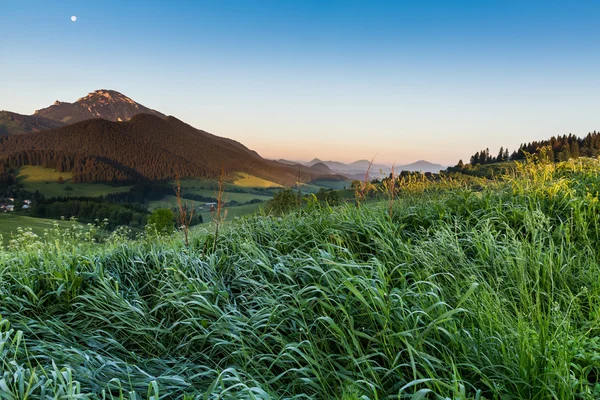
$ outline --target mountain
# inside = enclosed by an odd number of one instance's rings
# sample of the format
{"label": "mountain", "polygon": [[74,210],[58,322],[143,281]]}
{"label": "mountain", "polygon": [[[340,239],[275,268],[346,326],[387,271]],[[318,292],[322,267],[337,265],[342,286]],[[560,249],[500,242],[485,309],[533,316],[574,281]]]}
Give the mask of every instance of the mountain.
{"label": "mountain", "polygon": [[41,117],[23,115],[7,111],[0,111],[0,136],[7,135],[13,135],[31,132],[36,132],[45,130],[58,128],[64,126],[64,123]]}
{"label": "mountain", "polygon": [[348,169],[348,165],[340,162],[334,161],[323,161],[317,158],[316,158],[305,164],[305,165],[310,166],[321,163],[327,165],[329,168],[337,170],[344,170]]}
{"label": "mountain", "polygon": [[[360,160],[347,164],[336,161],[324,161],[316,158],[304,164],[308,166],[325,165],[334,173],[341,174],[352,180],[360,180],[364,179],[365,174],[371,163],[369,160]],[[437,173],[446,167],[439,164],[435,164],[424,160],[405,165],[395,166],[395,172],[408,171],[413,171]],[[371,179],[389,175],[391,172],[391,166],[380,164],[372,164],[369,173]]]}
{"label": "mountain", "polygon": [[35,111],[34,116],[41,117],[67,124],[70,124],[90,119],[99,118],[111,121],[127,121],[136,115],[141,114],[148,114],[157,116],[163,118],[167,118],[164,114],[146,107],[136,102],[119,92],[112,90],[101,89],[94,91],[72,103],[57,101],[52,106]]}
{"label": "mountain", "polygon": [[396,168],[397,171],[416,171],[425,173],[426,172],[436,173],[446,168],[440,164],[431,163],[425,160],[420,160],[413,163],[397,167]]}
{"label": "mountain", "polygon": [[143,180],[159,180],[172,179],[175,174],[185,177],[213,178],[220,175],[222,168],[226,173],[245,172],[275,182],[288,185],[294,184],[300,174],[305,182],[323,178],[336,179],[335,175],[325,172],[322,167],[292,166],[265,159],[236,141],[216,136],[197,129],[171,116],[164,118],[148,114],[139,114],[125,122],[115,122],[102,119],[87,120],[48,131],[0,137],[0,159],[7,158],[11,165],[42,165],[74,173],[73,182],[121,182]]}
{"label": "mountain", "polygon": [[316,172],[324,174],[335,174],[327,165],[321,162],[322,163],[317,163],[311,166],[309,167]]}
{"label": "mountain", "polygon": [[[364,159],[363,160],[359,160],[348,164],[346,165],[350,168],[365,170],[368,168],[371,163],[371,161]],[[385,169],[389,169],[390,167],[386,165],[373,163],[371,167],[372,170]]]}
{"label": "mountain", "polygon": [[[318,164],[323,164],[330,168],[332,171],[348,176],[359,174],[365,175],[364,174],[369,166],[370,161],[366,160],[360,160],[347,164],[336,161],[322,161],[317,157],[304,165],[310,166]],[[391,170],[389,166],[378,164],[373,164],[371,168],[371,176],[379,175],[381,170],[384,174],[388,174]]]}
{"label": "mountain", "polygon": [[276,161],[283,164],[292,165],[304,165],[302,162],[294,161],[283,159],[277,159]]}

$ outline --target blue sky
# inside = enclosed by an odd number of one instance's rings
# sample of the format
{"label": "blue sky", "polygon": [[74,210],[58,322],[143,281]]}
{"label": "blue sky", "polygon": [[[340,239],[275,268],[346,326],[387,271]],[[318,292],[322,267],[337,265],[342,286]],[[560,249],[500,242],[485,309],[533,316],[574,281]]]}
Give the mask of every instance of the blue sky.
{"label": "blue sky", "polygon": [[512,149],[522,142],[570,133],[581,135],[600,128],[600,1],[309,1],[280,0],[232,1],[225,0],[169,1],[0,0],[0,108],[28,114],[57,100],[73,101],[96,89],[115,89],[147,106],[175,116],[199,128],[240,141],[265,157],[297,159],[323,158],[350,161],[377,155],[377,162],[404,164],[421,158],[450,165],[486,146],[495,153],[501,145]]}

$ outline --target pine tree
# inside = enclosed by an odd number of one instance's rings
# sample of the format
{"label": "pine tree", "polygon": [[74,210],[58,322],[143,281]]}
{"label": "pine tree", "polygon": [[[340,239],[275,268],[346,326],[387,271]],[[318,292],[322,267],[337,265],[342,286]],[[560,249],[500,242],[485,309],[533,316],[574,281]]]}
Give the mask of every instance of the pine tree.
{"label": "pine tree", "polygon": [[580,154],[580,149],[579,144],[577,140],[574,140],[571,145],[571,157],[576,159],[579,158]]}
{"label": "pine tree", "polygon": [[503,146],[501,146],[498,154],[495,161],[498,162],[500,162],[505,161],[504,156],[504,150]]}
{"label": "pine tree", "polygon": [[485,152],[485,156],[484,161],[482,164],[489,163],[492,161],[492,158],[489,151],[489,148],[486,148]]}

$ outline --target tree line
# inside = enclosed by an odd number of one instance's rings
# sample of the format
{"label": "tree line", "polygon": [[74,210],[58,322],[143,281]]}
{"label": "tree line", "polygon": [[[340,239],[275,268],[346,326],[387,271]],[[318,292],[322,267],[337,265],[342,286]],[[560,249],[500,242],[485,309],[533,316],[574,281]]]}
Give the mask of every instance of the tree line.
{"label": "tree line", "polygon": [[9,168],[14,169],[28,165],[40,166],[47,168],[55,169],[60,172],[72,172],[72,183],[98,182],[109,183],[119,183],[124,184],[129,183],[142,178],[138,174],[122,166],[118,166],[110,160],[103,159],[96,157],[65,153],[58,151],[48,150],[32,149],[12,153],[7,156],[5,162]]}
{"label": "tree line", "polygon": [[[522,160],[526,158],[526,154],[532,154],[541,155],[549,161],[557,162],[561,161],[565,161],[571,158],[588,157],[597,157],[600,153],[600,133],[593,131],[582,138],[572,134],[559,136],[552,136],[549,140],[534,141],[527,143],[521,143],[517,150],[510,153],[508,149],[501,147],[497,155],[490,154],[489,148],[484,149],[477,152],[471,156],[469,162],[472,166],[489,164],[512,160]],[[461,159],[456,166],[462,168],[464,165]]]}
{"label": "tree line", "polygon": [[109,229],[113,229],[119,226],[128,226],[134,228],[141,228],[146,225],[149,214],[148,209],[132,204],[131,205],[110,203],[100,198],[62,198],[38,199],[33,204],[30,212],[31,216],[36,217],[54,219],[59,219],[63,218],[68,219],[75,217],[78,221],[86,223],[107,220]]}

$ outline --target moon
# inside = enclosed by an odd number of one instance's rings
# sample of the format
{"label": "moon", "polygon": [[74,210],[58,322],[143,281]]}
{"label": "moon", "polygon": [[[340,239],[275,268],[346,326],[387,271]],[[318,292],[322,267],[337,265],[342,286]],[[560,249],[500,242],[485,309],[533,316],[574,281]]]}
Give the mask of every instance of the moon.
{"label": "moon", "polygon": [[72,22],[76,22],[77,21],[77,17],[75,16],[71,16],[71,20]]}

